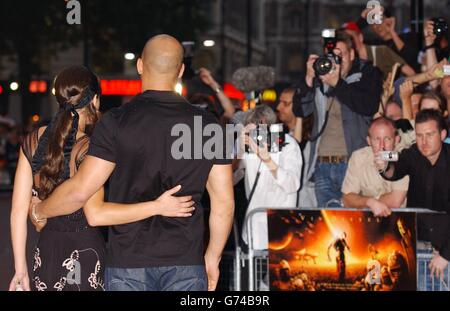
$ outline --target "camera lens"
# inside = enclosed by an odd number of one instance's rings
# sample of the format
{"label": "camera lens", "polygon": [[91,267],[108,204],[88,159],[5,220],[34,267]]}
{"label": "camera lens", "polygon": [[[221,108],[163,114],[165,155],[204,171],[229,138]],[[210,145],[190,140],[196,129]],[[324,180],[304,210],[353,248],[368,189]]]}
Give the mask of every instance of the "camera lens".
{"label": "camera lens", "polygon": [[333,63],[331,59],[329,57],[325,56],[320,56],[313,64],[313,68],[316,74],[319,75],[323,75],[327,74],[331,71],[333,67]]}

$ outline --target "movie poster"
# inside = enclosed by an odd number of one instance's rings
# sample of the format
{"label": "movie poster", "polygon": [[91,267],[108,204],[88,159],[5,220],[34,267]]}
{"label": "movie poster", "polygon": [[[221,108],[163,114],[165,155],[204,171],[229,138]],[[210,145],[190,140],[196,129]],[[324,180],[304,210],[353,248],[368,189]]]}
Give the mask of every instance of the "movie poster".
{"label": "movie poster", "polygon": [[394,213],[388,218],[375,218],[371,212],[336,210],[307,210],[303,211],[281,210],[268,210],[269,239],[269,260],[270,290],[318,291],[383,291],[416,290],[416,257],[415,214],[406,212]]}

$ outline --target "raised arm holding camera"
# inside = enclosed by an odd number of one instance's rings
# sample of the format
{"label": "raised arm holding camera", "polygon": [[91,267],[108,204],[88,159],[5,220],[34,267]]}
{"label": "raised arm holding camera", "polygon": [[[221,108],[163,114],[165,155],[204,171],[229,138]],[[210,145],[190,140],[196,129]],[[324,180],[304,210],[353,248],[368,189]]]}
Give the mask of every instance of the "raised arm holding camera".
{"label": "raised arm holding camera", "polygon": [[[423,49],[425,53],[426,64],[427,70],[433,69],[434,72],[434,67],[437,63],[447,59],[449,56],[449,48],[447,36],[448,34],[448,26],[444,18],[432,18],[424,23],[423,33],[425,46]],[[439,85],[439,81],[433,80],[429,82],[433,89],[434,89]],[[436,71],[436,74],[439,75],[439,71]],[[439,78],[443,78],[440,75]],[[441,70],[441,72],[445,70]]]}
{"label": "raised arm holding camera", "polygon": [[[314,172],[315,192],[319,206],[325,206],[330,200],[341,200],[341,188],[347,166],[347,161],[352,152],[367,145],[366,138],[369,122],[378,109],[382,88],[381,72],[370,63],[356,58],[351,37],[343,31],[337,31],[335,38],[325,40],[326,55],[322,57],[315,55],[310,55],[307,64],[307,72],[305,80],[295,94],[293,112],[298,117],[306,117],[314,113],[314,126],[311,137],[311,153],[309,161],[310,167],[306,168],[306,180],[311,180]],[[331,31],[323,35],[333,35]]]}
{"label": "raised arm holding camera", "polygon": [[376,36],[376,40],[368,40],[367,44],[372,45],[385,45],[391,49],[411,66],[417,73],[421,70],[417,60],[418,51],[416,34],[412,32],[398,34],[395,29],[396,24],[396,20],[389,10],[383,7],[380,7],[383,15],[380,23],[372,22],[369,26],[368,21],[368,14],[370,10],[366,9],[362,12],[360,18],[357,22],[358,27],[362,30],[368,26]]}
{"label": "raised arm holding camera", "polygon": [[[297,191],[300,187],[300,180],[302,161],[300,147],[294,138],[288,134],[285,135],[284,143],[277,145],[277,142],[284,139],[268,139],[269,136],[283,132],[277,132],[278,128],[282,131],[282,124],[276,124],[277,117],[272,108],[266,105],[260,105],[247,113],[245,119],[245,127],[241,134],[241,147],[246,150],[242,160],[245,167],[245,185],[248,201],[247,213],[256,208],[268,207],[272,208],[287,207],[296,207]],[[259,213],[252,218],[252,229],[253,245],[255,249],[268,249],[267,219],[266,215]],[[243,230],[243,239],[247,240],[246,230]]]}
{"label": "raised arm holding camera", "polygon": [[398,208],[406,204],[405,200],[409,182],[409,177],[406,176],[400,180],[393,182],[385,180],[379,176],[375,162],[375,154],[388,161],[394,161],[398,160],[398,155],[394,150],[400,139],[397,132],[395,122],[385,117],[380,117],[373,120],[369,128],[367,140],[370,147],[365,147],[354,152],[349,161],[348,167],[342,188],[344,207],[359,208],[369,207],[375,216],[390,216],[392,208]]}

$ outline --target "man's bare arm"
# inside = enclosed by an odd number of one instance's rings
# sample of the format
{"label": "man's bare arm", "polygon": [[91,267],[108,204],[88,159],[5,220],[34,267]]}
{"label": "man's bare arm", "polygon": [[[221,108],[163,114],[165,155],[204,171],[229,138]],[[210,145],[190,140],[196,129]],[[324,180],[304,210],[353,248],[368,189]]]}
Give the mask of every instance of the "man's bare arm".
{"label": "man's bare arm", "polygon": [[223,249],[225,245],[231,230],[233,222],[234,208],[234,200],[232,176],[232,170],[231,165],[214,165],[209,175],[206,186],[211,200],[211,211],[209,219],[210,238],[208,246],[206,251],[205,258],[206,269],[208,274],[208,290],[213,290],[216,288],[219,275],[219,265]]}
{"label": "man's bare arm", "polygon": [[367,207],[367,202],[370,198],[371,197],[364,196],[354,193],[350,193],[346,194],[343,194],[342,200],[345,207],[354,208],[363,208]]}
{"label": "man's bare arm", "polygon": [[[389,216],[391,213],[389,205],[381,200],[378,200],[372,197],[363,196],[355,193],[349,193],[343,195],[342,201],[343,201],[345,207],[356,208],[362,208],[369,207],[375,216]],[[389,200],[393,198],[388,197]]]}
{"label": "man's bare arm", "polygon": [[115,168],[115,163],[91,156],[87,156],[83,161],[77,173],[71,178],[56,188],[48,198],[40,203],[36,207],[36,212],[39,218],[48,218],[71,214],[81,208],[89,199],[93,195],[103,186]]}
{"label": "man's bare arm", "polygon": [[407,191],[394,190],[394,191],[385,194],[381,196],[379,200],[384,203],[390,208],[400,208],[404,201],[406,197],[407,193]]}

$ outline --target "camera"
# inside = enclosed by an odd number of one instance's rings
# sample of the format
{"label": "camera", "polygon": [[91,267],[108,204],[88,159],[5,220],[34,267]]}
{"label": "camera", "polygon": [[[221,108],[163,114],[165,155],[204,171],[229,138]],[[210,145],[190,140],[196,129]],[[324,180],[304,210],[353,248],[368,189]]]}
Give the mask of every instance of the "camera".
{"label": "camera", "polygon": [[444,76],[450,76],[450,65],[444,65],[443,68],[443,72]]}
{"label": "camera", "polygon": [[[283,128],[283,124],[279,123],[277,124],[273,124],[269,126],[266,124],[258,124],[256,128],[249,131],[248,135],[260,148],[264,146],[266,142],[269,153],[276,153],[281,152],[284,146],[285,142],[285,134]],[[249,153],[253,152],[247,144],[245,147],[245,152]]]}
{"label": "camera", "polygon": [[384,161],[393,162],[399,161],[398,160],[398,156],[399,158],[398,152],[392,151],[380,151],[380,159]]}
{"label": "camera", "polygon": [[336,48],[336,33],[335,29],[326,29],[322,31],[322,37],[324,41],[324,47],[326,50],[326,54],[322,55],[313,63],[313,67],[316,74],[316,76],[328,74],[333,68],[334,63],[337,64],[341,64],[341,56],[335,55],[333,50]]}
{"label": "camera", "polygon": [[448,29],[448,25],[445,19],[441,17],[436,17],[438,18],[432,18],[431,21],[433,21],[434,25],[433,26],[433,31],[437,38],[438,39],[442,38],[443,37],[447,34]]}

